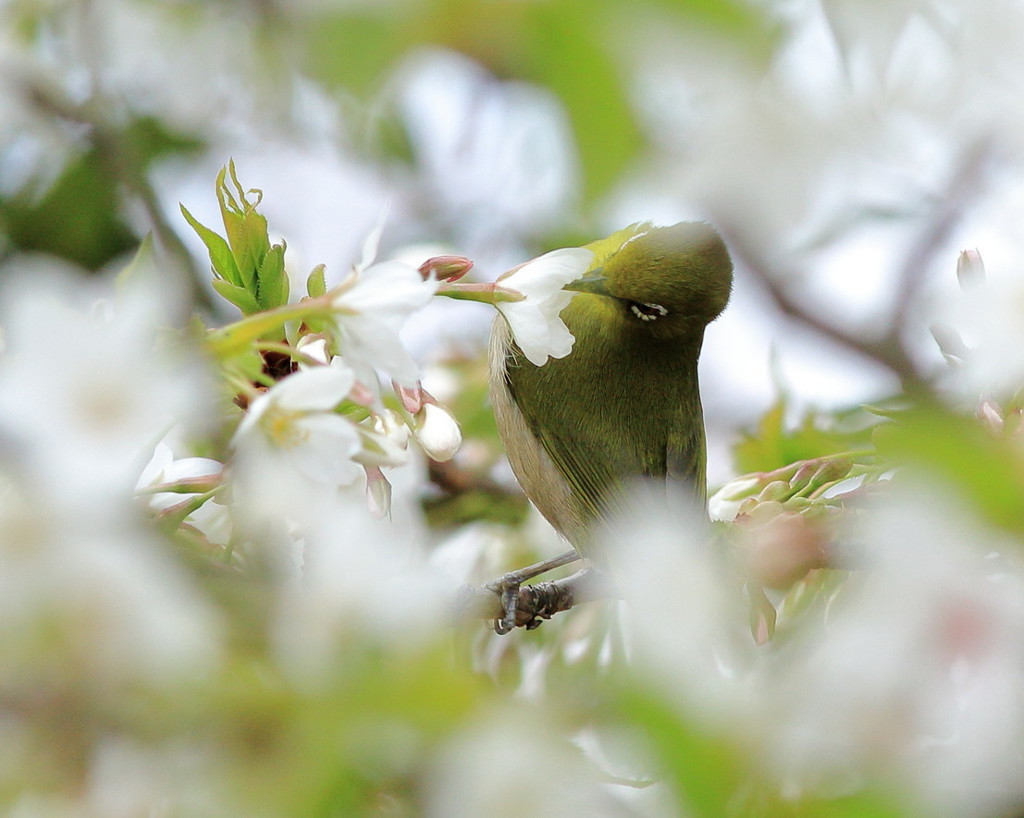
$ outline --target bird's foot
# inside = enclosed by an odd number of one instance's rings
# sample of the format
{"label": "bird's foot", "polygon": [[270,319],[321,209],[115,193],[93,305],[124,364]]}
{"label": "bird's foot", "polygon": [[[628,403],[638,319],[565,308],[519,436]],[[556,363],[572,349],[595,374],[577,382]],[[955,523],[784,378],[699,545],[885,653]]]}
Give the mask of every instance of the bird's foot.
{"label": "bird's foot", "polygon": [[[577,551],[570,551],[548,560],[544,561],[510,572],[487,584],[486,588],[499,594],[501,598],[502,617],[494,621],[494,631],[500,635],[507,634],[517,626],[517,616],[520,588],[523,583],[549,571],[580,559]],[[541,620],[534,618],[525,624],[528,629],[533,629],[539,626]]]}

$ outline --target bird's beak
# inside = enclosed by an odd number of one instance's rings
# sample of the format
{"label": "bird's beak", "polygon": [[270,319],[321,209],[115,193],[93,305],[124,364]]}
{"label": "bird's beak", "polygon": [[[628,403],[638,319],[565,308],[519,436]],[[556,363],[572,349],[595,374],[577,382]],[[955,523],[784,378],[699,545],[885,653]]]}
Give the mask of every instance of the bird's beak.
{"label": "bird's beak", "polygon": [[585,276],[564,285],[563,289],[572,291],[581,292],[610,297],[611,295],[607,287],[607,280],[599,268]]}

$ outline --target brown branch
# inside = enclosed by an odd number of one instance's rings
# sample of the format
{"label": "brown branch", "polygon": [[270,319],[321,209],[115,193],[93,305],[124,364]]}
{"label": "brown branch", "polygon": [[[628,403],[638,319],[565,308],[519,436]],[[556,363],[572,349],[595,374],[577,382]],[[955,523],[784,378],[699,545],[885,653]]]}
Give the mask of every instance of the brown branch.
{"label": "brown branch", "polygon": [[[596,569],[586,568],[562,579],[522,586],[519,590],[515,625],[533,629],[555,614],[570,609],[579,604],[618,597],[606,573]],[[484,587],[466,585],[458,589],[453,610],[457,621],[476,619],[500,619],[503,614],[500,592]]]}
{"label": "brown branch", "polygon": [[[744,579],[769,588],[788,588],[814,570],[833,570],[854,571],[869,568],[868,550],[862,542],[848,539],[816,540],[814,531],[802,532],[798,529],[784,532],[771,543],[771,553],[764,550],[757,554],[746,553],[744,561]],[[581,570],[566,578],[519,587],[515,626],[532,630],[554,615],[588,602],[622,598],[607,572],[591,567]],[[472,620],[499,620],[504,616],[499,580],[487,586],[461,586],[454,599],[453,611],[455,622],[462,623]],[[875,492],[877,488],[856,489],[846,495],[854,502],[865,499]],[[808,525],[804,517],[787,517],[788,522],[799,521],[802,526]],[[786,569],[785,575],[780,575],[777,569],[782,564]],[[802,549],[801,539],[812,547]]]}
{"label": "brown branch", "polygon": [[109,172],[129,194],[135,197],[145,213],[157,245],[165,253],[169,263],[178,269],[179,277],[189,296],[190,304],[212,309],[212,302],[189,251],[178,233],[165,216],[156,191],[120,128],[107,115],[106,110],[112,104],[98,96],[81,103],[74,102],[59,89],[34,77],[21,76],[19,89],[26,99],[43,114],[87,126],[92,144]]}
{"label": "brown branch", "polygon": [[916,299],[924,280],[924,274],[942,247],[942,242],[960,221],[968,203],[982,187],[983,175],[992,156],[992,145],[984,139],[965,152],[950,180],[944,195],[937,197],[935,210],[910,244],[899,269],[899,282],[889,312],[890,316],[884,329],[873,338],[846,329],[816,315],[784,282],[790,278],[772,264],[747,241],[743,231],[731,225],[728,218],[716,220],[735,256],[764,288],[777,309],[787,317],[798,321],[816,333],[884,366],[900,377],[905,391],[912,392],[930,392],[930,385],[905,347],[902,339],[910,306]]}
{"label": "brown branch", "polygon": [[452,460],[444,461],[437,461],[430,459],[428,463],[428,476],[431,482],[448,495],[456,495],[476,491],[499,497],[512,496],[521,496],[522,492],[517,483],[507,487],[497,482],[481,469],[469,469]]}
{"label": "brown branch", "polygon": [[914,362],[893,333],[888,332],[878,339],[873,339],[848,331],[816,314],[803,304],[783,282],[787,276],[750,248],[739,231],[729,231],[726,226],[719,224],[734,255],[764,288],[775,306],[784,315],[799,322],[818,334],[860,354],[891,370],[900,377],[908,391],[920,391],[925,383]]}

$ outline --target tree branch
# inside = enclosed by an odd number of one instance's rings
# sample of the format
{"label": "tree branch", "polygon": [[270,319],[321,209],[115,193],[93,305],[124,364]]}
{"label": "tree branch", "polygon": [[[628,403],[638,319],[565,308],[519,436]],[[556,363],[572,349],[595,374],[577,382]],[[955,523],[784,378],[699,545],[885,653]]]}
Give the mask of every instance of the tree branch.
{"label": "tree branch", "polygon": [[58,88],[33,77],[20,77],[20,92],[43,114],[87,126],[90,140],[110,173],[122,186],[127,193],[135,197],[145,213],[157,244],[177,270],[182,284],[189,294],[190,304],[212,309],[212,302],[209,294],[202,284],[202,278],[185,244],[163,213],[158,196],[138,158],[125,140],[123,131],[112,120],[106,111],[113,106],[97,95],[82,103],[73,102]]}
{"label": "tree branch", "polygon": [[[593,568],[586,568],[562,579],[522,586],[519,591],[515,625],[533,629],[555,614],[570,609],[579,604],[604,599],[617,598],[617,594],[606,573]],[[466,586],[460,588],[457,593],[454,606],[454,614],[457,621],[476,619],[501,619],[503,612],[500,591],[478,586]]]}
{"label": "tree branch", "polygon": [[741,233],[723,228],[733,254],[764,288],[777,309],[787,317],[796,320],[818,334],[884,366],[898,375],[908,391],[920,392],[926,384],[916,365],[907,353],[895,334],[887,332],[881,338],[873,339],[858,335],[824,319],[804,305],[783,282],[787,276],[750,248]]}
{"label": "tree branch", "polygon": [[993,152],[989,140],[980,140],[964,152],[942,195],[937,196],[934,210],[909,245],[899,269],[899,281],[889,309],[889,317],[883,330],[872,338],[846,329],[822,318],[805,305],[784,282],[790,278],[772,264],[747,241],[743,231],[730,224],[728,218],[717,220],[735,256],[764,288],[778,310],[786,316],[803,324],[816,333],[886,367],[899,377],[906,391],[912,393],[928,392],[932,388],[903,344],[903,336],[910,308],[917,298],[927,270],[942,247],[942,242],[958,224],[969,202],[982,187],[983,176]]}
{"label": "tree branch", "polygon": [[[781,537],[771,543],[773,554],[763,551],[759,554],[757,565],[746,560],[747,570],[751,572],[744,579],[773,588],[790,587],[813,570],[863,570],[871,565],[864,544],[856,540],[844,539],[815,542],[813,547],[796,556],[796,562],[791,554],[794,544],[793,537]],[[622,598],[607,571],[589,567],[562,579],[521,586],[518,594],[515,626],[533,630],[556,614],[588,602]],[[455,621],[460,624],[472,620],[501,620],[504,615],[500,585],[497,581],[486,586],[461,586],[456,593],[452,608]],[[784,586],[771,581],[780,579],[776,572],[766,577],[761,567],[784,564],[788,571]],[[872,490],[859,489],[849,493],[849,497],[868,497]]]}

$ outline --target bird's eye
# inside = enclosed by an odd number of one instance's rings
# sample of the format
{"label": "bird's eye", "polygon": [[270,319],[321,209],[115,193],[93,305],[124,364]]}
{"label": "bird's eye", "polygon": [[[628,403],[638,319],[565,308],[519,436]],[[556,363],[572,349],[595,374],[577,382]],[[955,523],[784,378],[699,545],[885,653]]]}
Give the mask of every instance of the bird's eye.
{"label": "bird's eye", "polygon": [[668,314],[668,310],[659,304],[629,301],[629,310],[639,319],[646,322],[654,321]]}

